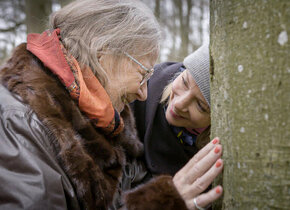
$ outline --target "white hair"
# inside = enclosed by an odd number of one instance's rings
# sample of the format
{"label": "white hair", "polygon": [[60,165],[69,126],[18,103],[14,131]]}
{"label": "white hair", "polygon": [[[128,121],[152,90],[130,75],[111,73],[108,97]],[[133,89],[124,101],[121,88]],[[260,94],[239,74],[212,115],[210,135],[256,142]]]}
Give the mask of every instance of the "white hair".
{"label": "white hair", "polygon": [[50,28],[55,29],[60,28],[62,41],[65,47],[78,61],[82,65],[86,65],[90,67],[103,85],[108,81],[106,73],[99,63],[98,58],[98,53],[108,52],[116,56],[120,56],[122,52],[127,52],[131,55],[137,57],[141,56],[158,54],[161,38],[161,32],[160,27],[151,10],[143,3],[138,0],[80,0],[71,3],[51,15],[50,20]]}

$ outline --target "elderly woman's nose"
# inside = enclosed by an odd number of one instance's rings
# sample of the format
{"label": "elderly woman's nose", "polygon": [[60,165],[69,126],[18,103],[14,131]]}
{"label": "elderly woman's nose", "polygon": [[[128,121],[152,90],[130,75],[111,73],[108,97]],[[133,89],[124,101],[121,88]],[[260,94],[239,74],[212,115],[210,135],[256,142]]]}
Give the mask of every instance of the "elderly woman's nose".
{"label": "elderly woman's nose", "polygon": [[138,90],[137,95],[136,93],[137,97],[137,100],[142,101],[146,100],[147,98],[147,83],[145,82]]}

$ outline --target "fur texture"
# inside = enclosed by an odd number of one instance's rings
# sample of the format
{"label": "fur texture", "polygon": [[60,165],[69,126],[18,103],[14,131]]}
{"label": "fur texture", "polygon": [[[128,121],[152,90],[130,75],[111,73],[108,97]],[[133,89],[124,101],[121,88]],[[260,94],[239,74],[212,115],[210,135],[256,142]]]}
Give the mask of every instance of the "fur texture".
{"label": "fur texture", "polygon": [[158,210],[162,209],[173,210],[186,210],[187,208],[185,202],[181,198],[174,185],[172,181],[172,177],[163,175],[151,181],[145,185],[139,187],[130,193],[125,196],[125,201],[127,209],[134,210]]}
{"label": "fur texture", "polygon": [[[26,50],[26,43],[17,47],[12,57],[3,67],[0,72],[0,78],[1,82],[9,91],[21,96],[23,103],[28,104],[42,122],[46,127],[49,133],[47,141],[52,145],[59,164],[68,176],[75,190],[81,209],[107,209],[110,204],[122,178],[122,170],[126,162],[126,155],[135,158],[143,154],[143,146],[137,136],[134,119],[128,105],[121,114],[123,118],[125,125],[124,131],[117,137],[111,138],[104,136],[101,131],[92,126],[90,120],[83,115],[64,87],[52,73],[47,69],[43,65],[36,57]],[[124,208],[131,209],[177,209],[181,210],[186,209],[185,204],[175,188],[171,176],[161,176],[129,193],[126,197],[126,202]]]}
{"label": "fur texture", "polygon": [[59,163],[70,179],[74,187],[82,209],[106,209],[112,199],[122,175],[122,168],[125,163],[125,155],[123,145],[130,155],[137,156],[141,155],[143,151],[143,146],[138,139],[134,125],[135,124],[129,107],[127,106],[122,115],[127,126],[122,134],[112,139],[104,136],[101,131],[92,126],[91,122],[82,114],[77,106],[63,86],[43,65],[36,57],[26,50],[26,43],[17,47],[12,57],[2,69],[0,73],[2,83],[8,90],[21,96],[23,102],[29,105],[50,132],[50,141],[54,148],[54,151]]}

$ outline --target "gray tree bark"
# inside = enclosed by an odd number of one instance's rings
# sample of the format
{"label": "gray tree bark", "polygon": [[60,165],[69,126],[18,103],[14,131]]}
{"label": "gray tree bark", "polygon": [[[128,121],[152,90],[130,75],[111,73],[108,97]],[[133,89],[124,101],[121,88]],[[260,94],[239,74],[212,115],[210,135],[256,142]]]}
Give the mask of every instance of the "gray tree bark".
{"label": "gray tree bark", "polygon": [[290,45],[289,41],[290,29],[290,0],[265,0],[261,1],[243,0],[212,0],[210,5],[211,77],[212,137],[219,136],[223,145],[223,157],[225,164],[222,180],[225,195],[215,209],[254,210],[290,209],[290,57]]}

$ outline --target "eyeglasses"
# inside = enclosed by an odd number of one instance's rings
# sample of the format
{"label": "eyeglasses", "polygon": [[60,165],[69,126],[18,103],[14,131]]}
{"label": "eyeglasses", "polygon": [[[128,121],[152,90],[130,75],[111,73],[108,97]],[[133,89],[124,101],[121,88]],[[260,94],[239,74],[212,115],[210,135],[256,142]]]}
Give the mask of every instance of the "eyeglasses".
{"label": "eyeglasses", "polygon": [[147,68],[143,65],[137,60],[133,57],[127,53],[125,52],[123,53],[133,61],[139,65],[142,69],[146,71],[146,73],[143,77],[142,81],[140,82],[140,86],[141,86],[150,79],[150,78],[153,74],[154,72],[154,68],[149,69]]}

